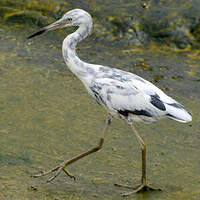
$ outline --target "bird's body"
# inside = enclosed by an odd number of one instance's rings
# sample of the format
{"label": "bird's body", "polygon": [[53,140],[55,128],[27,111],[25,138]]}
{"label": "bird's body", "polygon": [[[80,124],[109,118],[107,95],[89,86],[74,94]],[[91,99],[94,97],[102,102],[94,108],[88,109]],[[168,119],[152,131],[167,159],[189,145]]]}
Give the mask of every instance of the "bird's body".
{"label": "bird's body", "polygon": [[[83,83],[91,96],[101,105],[107,109],[110,113],[114,115],[118,114],[130,121],[132,119],[135,121],[150,122],[167,117],[182,122],[186,122],[191,121],[191,115],[185,108],[154,85],[146,80],[132,73],[105,66],[86,63],[79,59],[75,51],[77,43],[79,42],[90,34],[92,27],[92,19],[88,13],[86,14],[81,9],[75,9],[79,12],[83,12],[86,16],[85,21],[77,30],[77,31],[67,36],[63,43],[62,50],[64,59],[67,65],[70,69]],[[73,9],[73,16],[75,12]]]}
{"label": "bird's body", "polygon": [[192,120],[191,113],[186,110],[183,106],[167,95],[164,92],[148,81],[132,73],[117,69],[105,66],[87,63],[79,59],[76,53],[76,47],[77,43],[84,39],[91,33],[92,25],[92,19],[89,13],[80,9],[75,9],[68,12],[58,21],[40,30],[29,37],[30,38],[40,34],[46,31],[69,26],[78,26],[79,28],[73,33],[67,36],[63,42],[62,51],[65,62],[69,68],[82,82],[91,96],[96,100],[96,102],[105,108],[109,114],[109,116],[101,139],[97,146],[63,163],[59,166],[45,173],[33,176],[38,177],[52,172],[57,171],[56,175],[52,177],[49,181],[53,180],[60,172],[62,170],[69,175],[65,168],[68,165],[85,156],[97,151],[102,147],[105,133],[109,124],[110,124],[113,116],[119,116],[127,122],[131,127],[133,132],[136,136],[141,146],[142,152],[142,184],[133,192],[137,192],[144,189],[151,189],[146,183],[146,145],[133,126],[132,121],[152,122],[162,118],[170,118],[180,122],[188,122]]}

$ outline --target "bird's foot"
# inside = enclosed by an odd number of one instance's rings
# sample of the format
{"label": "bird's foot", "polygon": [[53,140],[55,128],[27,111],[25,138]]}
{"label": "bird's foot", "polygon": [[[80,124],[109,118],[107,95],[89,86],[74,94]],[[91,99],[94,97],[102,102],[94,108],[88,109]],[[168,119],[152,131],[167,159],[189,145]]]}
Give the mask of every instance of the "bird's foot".
{"label": "bird's foot", "polygon": [[154,188],[150,186],[149,186],[146,184],[143,183],[139,185],[134,187],[134,186],[123,185],[119,184],[114,184],[115,186],[119,187],[128,188],[126,189],[131,189],[133,190],[129,192],[125,192],[121,194],[124,196],[128,196],[132,194],[137,193],[148,191],[158,190],[159,191],[163,191],[159,188]]}
{"label": "bird's foot", "polygon": [[54,180],[63,170],[67,176],[75,180],[76,180],[75,176],[74,176],[71,174],[69,172],[65,167],[67,166],[63,165],[63,162],[62,164],[50,170],[46,171],[41,171],[39,174],[31,175],[31,177],[36,178],[50,174],[54,172],[56,173],[46,181],[48,182],[46,183],[52,182],[50,181]]}

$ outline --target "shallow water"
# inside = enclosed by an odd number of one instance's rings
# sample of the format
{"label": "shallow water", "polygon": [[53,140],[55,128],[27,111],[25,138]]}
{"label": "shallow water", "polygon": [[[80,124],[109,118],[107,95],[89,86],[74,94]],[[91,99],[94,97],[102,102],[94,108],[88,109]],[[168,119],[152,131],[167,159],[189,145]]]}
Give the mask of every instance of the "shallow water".
{"label": "shallow water", "polygon": [[[45,184],[47,177],[35,179],[31,178],[30,175],[52,167],[67,159],[96,145],[100,136],[105,120],[105,112],[91,99],[78,79],[66,68],[61,55],[61,45],[63,38],[63,32],[51,33],[28,41],[24,38],[33,31],[22,27],[7,27],[1,26],[0,31],[0,143],[0,199],[66,199],[70,200],[85,199],[124,199],[120,194],[126,190],[114,187],[114,183],[133,184],[139,183],[141,172],[141,156],[139,146],[127,126],[118,119],[114,120],[106,138],[104,147],[101,151],[79,161],[68,167],[69,171],[76,177],[77,181],[70,180],[63,173],[51,183]],[[148,182],[163,189],[163,192],[148,192],[141,194],[134,194],[126,199],[169,200],[173,199],[192,200],[200,199],[200,176],[199,172],[200,162],[199,109],[200,105],[199,98],[199,78],[200,68],[199,51],[183,52],[173,52],[169,50],[152,48],[143,49],[133,46],[120,48],[117,44],[111,45],[96,41],[94,37],[90,42],[88,39],[80,44],[78,52],[79,56],[89,62],[113,66],[136,73],[153,82],[170,95],[179,101],[193,112],[193,122],[189,124],[183,124],[170,120],[162,120],[152,124],[136,124],[137,128],[145,140],[148,148],[147,158]]]}

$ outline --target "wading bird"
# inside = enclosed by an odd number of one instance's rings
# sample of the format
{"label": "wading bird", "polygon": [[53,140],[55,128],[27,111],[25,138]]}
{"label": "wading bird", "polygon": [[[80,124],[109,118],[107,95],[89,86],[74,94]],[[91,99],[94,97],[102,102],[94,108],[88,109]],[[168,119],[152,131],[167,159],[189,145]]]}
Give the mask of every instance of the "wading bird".
{"label": "wading bird", "polygon": [[147,185],[146,178],[146,146],[143,140],[138,133],[133,125],[133,121],[150,122],[163,118],[169,118],[183,123],[192,121],[191,113],[189,112],[180,104],[151,83],[144,79],[134,74],[111,67],[87,63],[79,59],[76,53],[76,47],[77,43],[84,39],[91,33],[93,21],[90,14],[81,9],[74,9],[64,14],[62,18],[55,22],[41,29],[28,37],[28,39],[36,36],[51,30],[73,26],[77,26],[78,28],[75,32],[67,36],[63,41],[62,50],[63,57],[65,62],[71,71],[80,79],[91,96],[95,99],[97,103],[104,107],[108,115],[102,135],[99,142],[95,147],[72,158],[62,163],[51,170],[34,175],[32,177],[40,177],[55,172],[55,173],[47,182],[51,181],[59,175],[62,170],[71,178],[75,178],[67,171],[66,167],[76,161],[84,157],[101,149],[103,144],[106,132],[114,116],[117,116],[126,121],[139,142],[142,152],[142,171],[141,184],[135,187],[119,185],[115,184],[118,186],[124,187],[132,189],[132,191],[124,194],[127,195],[146,190],[152,190],[155,189]]}

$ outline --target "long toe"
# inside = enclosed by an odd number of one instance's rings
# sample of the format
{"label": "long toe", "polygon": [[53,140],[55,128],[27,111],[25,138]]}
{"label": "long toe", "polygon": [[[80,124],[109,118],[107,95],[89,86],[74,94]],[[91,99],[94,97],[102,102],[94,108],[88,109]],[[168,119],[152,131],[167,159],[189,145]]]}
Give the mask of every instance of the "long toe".
{"label": "long toe", "polygon": [[139,193],[149,191],[157,191],[155,190],[159,191],[163,191],[159,188],[154,188],[150,186],[141,184],[140,186],[135,189],[131,190],[133,191],[123,193],[122,195],[124,196],[128,196],[135,193]]}
{"label": "long toe", "polygon": [[66,176],[70,177],[70,178],[75,180],[73,181],[76,181],[76,177],[71,174],[67,169],[63,168],[64,173],[65,171]]}
{"label": "long toe", "polygon": [[156,188],[149,186],[145,184],[141,184],[136,186],[132,186],[117,184],[115,184],[115,186],[119,187],[128,188],[126,189],[131,189],[131,191],[122,193],[123,196],[128,196],[132,194],[137,193],[149,191],[155,191],[153,190],[162,191],[160,188]]}

